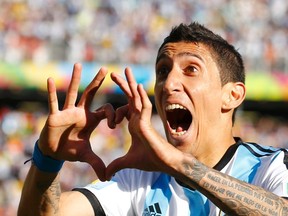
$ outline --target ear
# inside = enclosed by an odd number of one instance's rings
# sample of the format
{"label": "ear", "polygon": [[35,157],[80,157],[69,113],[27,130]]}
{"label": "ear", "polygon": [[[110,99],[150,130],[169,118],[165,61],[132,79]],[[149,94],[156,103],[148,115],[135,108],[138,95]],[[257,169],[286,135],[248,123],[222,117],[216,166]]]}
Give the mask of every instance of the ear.
{"label": "ear", "polygon": [[226,84],[225,84],[222,89],[222,110],[226,110],[227,111],[239,107],[244,100],[246,95],[246,88],[244,83],[240,82],[232,83],[234,82],[230,82]]}

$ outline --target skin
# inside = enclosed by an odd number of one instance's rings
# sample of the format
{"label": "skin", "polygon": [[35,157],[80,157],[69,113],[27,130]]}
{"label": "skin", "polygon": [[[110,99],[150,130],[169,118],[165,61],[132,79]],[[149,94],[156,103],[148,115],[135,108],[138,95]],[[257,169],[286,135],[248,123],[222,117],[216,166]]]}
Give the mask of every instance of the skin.
{"label": "skin", "polygon": [[[216,64],[212,58],[208,49],[202,45],[196,45],[192,43],[168,44],[160,51],[156,65],[155,103],[159,114],[163,122],[168,141],[180,150],[193,155],[202,162],[211,167],[219,161],[227,147],[235,143],[231,131],[232,126],[231,117],[231,113],[223,113],[223,106],[223,94],[229,94],[230,89],[222,89],[219,73]],[[193,116],[192,124],[185,134],[180,136],[172,134],[170,126],[167,123],[165,107],[170,104],[179,104],[187,108]],[[242,94],[238,103],[240,103],[244,97],[245,90],[243,84],[237,83],[234,85],[241,85]],[[219,130],[224,132],[219,134]]]}
{"label": "skin", "polygon": [[[219,72],[210,54],[208,48],[203,45],[199,45],[184,43],[172,43],[166,45],[160,51],[156,67],[156,73],[155,96],[156,106],[165,128],[167,140],[162,139],[153,128],[150,121],[151,115],[151,104],[144,90],[142,85],[137,85],[130,70],[126,70],[127,83],[120,79],[112,78],[126,94],[129,99],[129,112],[133,112],[129,116],[129,127],[132,138],[140,140],[142,144],[137,146],[142,149],[139,155],[152,155],[152,159],[148,158],[148,162],[153,162],[149,167],[170,174],[187,185],[200,191],[220,208],[222,212],[231,215],[288,215],[288,204],[287,200],[256,186],[248,184],[210,168],[223,156],[229,146],[235,142],[232,135],[232,118],[233,110],[241,104],[245,96],[245,87],[243,83],[228,83],[222,87],[219,76]],[[165,106],[178,103],[186,107],[193,114],[193,121],[187,132],[181,136],[173,134],[166,120]],[[125,167],[126,163],[118,159],[108,166],[107,171],[113,173],[110,169],[112,165],[117,170]],[[133,157],[133,144],[124,158],[126,162]],[[132,160],[136,169],[140,161]],[[147,159],[141,157],[143,164],[147,163]],[[210,147],[217,149],[215,153],[211,152]],[[208,159],[209,155],[219,159]],[[203,157],[204,150],[209,151]]]}
{"label": "skin", "polygon": [[[48,98],[50,112],[44,127],[41,132],[38,144],[42,153],[53,158],[71,161],[82,161],[90,164],[99,178],[105,181],[105,171],[106,167],[102,160],[92,151],[91,145],[89,139],[92,132],[97,126],[101,120],[107,118],[108,125],[111,129],[115,127],[114,121],[115,113],[111,105],[104,105],[95,111],[90,111],[89,108],[94,96],[104,79],[107,73],[107,69],[101,68],[92,81],[85,90],[78,104],[76,103],[82,68],[80,64],[75,64],[73,71],[72,78],[68,90],[63,110],[59,110],[55,84],[52,78],[47,80]],[[80,192],[71,192],[61,193],[59,178],[59,173],[48,173],[40,171],[32,164],[25,181],[18,210],[18,215],[89,215],[93,215],[93,210],[87,199]]]}
{"label": "skin", "polygon": [[[88,111],[89,104],[107,73],[106,69],[101,69],[84,93],[79,103],[75,104],[81,70],[79,65],[75,66],[64,109],[59,111],[57,103],[56,89],[53,81],[48,80],[48,88],[50,113],[39,139],[39,148],[44,154],[58,159],[88,161],[101,179],[110,179],[113,174],[119,170],[126,168],[135,168],[145,170],[166,172],[189,186],[198,190],[204,194],[224,212],[233,215],[288,215],[286,200],[260,188],[240,181],[211,168],[219,161],[229,146],[235,142],[232,135],[232,111],[241,104],[245,96],[245,87],[243,83],[228,83],[222,87],[218,69],[210,54],[209,49],[202,44],[180,43],[168,43],[160,50],[157,60],[156,69],[155,97],[157,110],[162,120],[166,133],[167,139],[162,138],[153,127],[151,123],[152,105],[142,85],[137,84],[130,69],[125,70],[126,80],[114,73],[110,74],[112,79],[121,88],[128,98],[128,104],[114,111],[109,105],[105,105],[95,112]],[[43,173],[32,165],[24,185],[18,215],[93,215],[92,207],[84,196],[77,192],[61,192],[58,173]],[[106,168],[101,159],[92,152],[89,140],[90,134],[104,117],[108,119],[108,126],[112,128],[126,117],[128,121],[128,127],[132,140],[131,146],[126,155],[116,159]],[[175,135],[167,122],[165,109],[168,104],[180,104],[192,113],[193,120],[187,132],[181,135]],[[31,208],[25,209],[28,203]],[[76,115],[80,115],[78,119],[74,119]],[[33,197],[28,195],[33,193]]]}

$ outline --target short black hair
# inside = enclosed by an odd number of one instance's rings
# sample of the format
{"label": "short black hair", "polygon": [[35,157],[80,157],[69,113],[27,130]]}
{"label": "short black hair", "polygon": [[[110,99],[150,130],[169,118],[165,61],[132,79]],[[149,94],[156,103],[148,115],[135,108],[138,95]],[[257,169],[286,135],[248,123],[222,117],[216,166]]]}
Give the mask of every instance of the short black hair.
{"label": "short black hair", "polygon": [[161,49],[165,44],[170,43],[180,42],[195,43],[200,43],[205,45],[211,50],[211,54],[215,61],[218,68],[222,86],[229,82],[240,82],[245,83],[245,70],[242,58],[239,52],[230,44],[224,39],[220,36],[214,33],[202,25],[196,22],[192,22],[192,23],[188,25],[183,23],[177,26],[172,28],[172,30],[168,36],[164,40],[158,51],[158,55]]}

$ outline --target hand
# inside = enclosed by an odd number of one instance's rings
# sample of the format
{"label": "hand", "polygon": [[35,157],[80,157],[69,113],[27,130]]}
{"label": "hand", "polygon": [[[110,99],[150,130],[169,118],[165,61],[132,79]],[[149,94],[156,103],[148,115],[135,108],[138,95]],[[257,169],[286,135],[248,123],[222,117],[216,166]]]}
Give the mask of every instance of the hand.
{"label": "hand", "polygon": [[75,64],[73,70],[72,78],[70,82],[64,105],[63,110],[59,110],[55,84],[51,78],[47,79],[48,97],[50,113],[40,136],[38,145],[43,154],[51,157],[57,159],[86,162],[92,166],[98,177],[101,181],[105,179],[105,171],[106,167],[102,160],[92,151],[89,139],[92,132],[103,119],[107,118],[109,128],[115,128],[114,120],[115,114],[112,105],[108,104],[105,105],[95,111],[90,111],[89,109],[94,96],[98,89],[101,85],[107,73],[106,68],[101,68],[95,77],[84,91],[80,99],[79,103],[75,105],[77,99],[79,84],[80,86],[81,72],[82,68],[80,64]]}
{"label": "hand", "polygon": [[174,172],[172,166],[174,156],[180,155],[181,152],[168,143],[165,139],[158,134],[151,124],[152,105],[146,92],[141,84],[137,84],[130,69],[126,67],[125,74],[127,81],[116,74],[112,73],[111,76],[112,80],[121,88],[128,98],[128,104],[116,110],[115,122],[119,124],[125,116],[129,121],[128,128],[132,138],[132,143],[126,155],[122,157],[118,158],[111,162],[107,168],[106,175],[107,179],[110,179],[113,174],[118,171],[125,168],[134,168],[149,171],[163,171],[169,173]]}

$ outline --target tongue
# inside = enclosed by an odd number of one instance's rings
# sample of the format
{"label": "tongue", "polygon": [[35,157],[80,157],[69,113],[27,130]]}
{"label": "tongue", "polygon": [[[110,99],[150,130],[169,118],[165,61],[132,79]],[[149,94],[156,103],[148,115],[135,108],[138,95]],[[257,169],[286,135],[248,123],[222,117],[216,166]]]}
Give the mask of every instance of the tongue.
{"label": "tongue", "polygon": [[182,132],[183,130],[183,128],[179,126],[176,128],[176,132]]}

